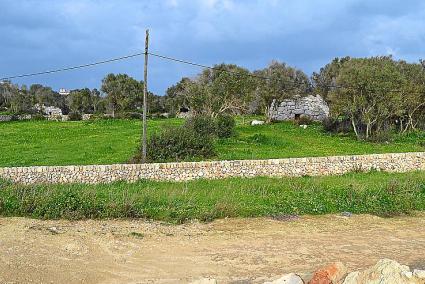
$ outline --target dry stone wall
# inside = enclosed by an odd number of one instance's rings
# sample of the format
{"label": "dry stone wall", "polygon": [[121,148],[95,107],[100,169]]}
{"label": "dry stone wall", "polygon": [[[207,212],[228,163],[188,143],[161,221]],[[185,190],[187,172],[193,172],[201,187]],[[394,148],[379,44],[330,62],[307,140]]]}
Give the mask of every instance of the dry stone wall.
{"label": "dry stone wall", "polygon": [[269,117],[273,120],[279,121],[292,120],[296,119],[299,116],[305,116],[310,118],[315,121],[322,121],[329,116],[329,108],[327,104],[319,94],[315,96],[311,95],[306,97],[296,97],[293,99],[286,99],[279,103],[275,100],[272,102],[269,113]]}
{"label": "dry stone wall", "polygon": [[368,171],[372,170],[394,172],[404,172],[420,170],[425,170],[425,152],[418,152],[414,153],[379,154],[369,155],[343,156],[257,160],[225,161],[170,163],[138,164],[95,165],[81,166],[49,166],[27,167],[0,168],[0,178],[23,184],[54,183],[108,183],[120,180],[132,182],[142,179],[161,181],[186,181],[203,178],[208,179],[216,179],[234,177],[247,177],[266,176],[275,177],[311,175],[309,176],[338,175],[353,171]]}

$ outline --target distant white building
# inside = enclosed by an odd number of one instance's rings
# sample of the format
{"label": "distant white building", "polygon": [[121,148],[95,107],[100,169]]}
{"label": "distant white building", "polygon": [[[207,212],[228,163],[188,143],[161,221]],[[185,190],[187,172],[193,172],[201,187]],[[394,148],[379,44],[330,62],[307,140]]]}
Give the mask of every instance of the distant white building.
{"label": "distant white building", "polygon": [[69,95],[70,94],[70,90],[64,89],[66,88],[62,88],[59,90],[59,94],[65,96]]}

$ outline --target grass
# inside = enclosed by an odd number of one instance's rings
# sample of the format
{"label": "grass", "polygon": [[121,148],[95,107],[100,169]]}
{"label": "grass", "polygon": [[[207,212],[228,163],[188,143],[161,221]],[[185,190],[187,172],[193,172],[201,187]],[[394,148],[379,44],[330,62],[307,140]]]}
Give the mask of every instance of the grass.
{"label": "grass", "polygon": [[[102,120],[98,121],[61,122],[47,121],[25,121],[0,123],[0,166],[64,165],[72,165],[124,163],[130,159],[137,149],[140,140],[141,126],[139,120]],[[425,132],[397,137],[394,141],[388,144],[357,141],[352,135],[330,135],[322,131],[322,127],[318,124],[310,126],[306,129],[295,126],[290,122],[279,123],[254,127],[249,125],[249,118],[239,118],[237,125],[237,135],[229,139],[219,140],[216,145],[218,156],[214,159],[257,159],[358,154],[398,152],[425,151]],[[151,133],[167,126],[180,124],[184,121],[178,119],[149,120],[148,131]]]}
{"label": "grass", "polygon": [[214,180],[201,180],[183,183],[140,181],[132,184],[121,182],[111,184],[89,185],[77,184],[24,186],[0,181],[0,216],[24,216],[36,218],[51,219],[61,218],[70,219],[99,218],[142,218],[160,220],[175,223],[180,223],[195,219],[205,221],[226,217],[241,217],[278,216],[298,214],[324,214],[348,211],[354,213],[367,213],[385,216],[408,213],[418,210],[425,210],[425,172],[417,172],[398,174],[373,172],[369,173],[352,173],[341,176],[289,178],[266,178]]}

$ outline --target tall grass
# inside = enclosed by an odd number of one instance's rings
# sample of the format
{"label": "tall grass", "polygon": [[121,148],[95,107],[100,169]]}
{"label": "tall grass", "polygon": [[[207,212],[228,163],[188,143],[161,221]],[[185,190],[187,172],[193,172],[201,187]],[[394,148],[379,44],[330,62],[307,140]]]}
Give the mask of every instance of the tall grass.
{"label": "tall grass", "polygon": [[0,216],[24,216],[47,219],[124,218],[144,218],[179,223],[195,219],[206,221],[226,217],[245,217],[272,216],[290,214],[323,214],[347,211],[355,213],[368,213],[385,216],[408,213],[417,210],[425,210],[425,172],[419,172],[402,174],[374,173],[353,173],[342,176],[322,177],[230,179],[224,180],[201,180],[183,183],[140,181],[132,184],[121,182],[111,184],[91,185],[77,184],[24,186],[0,181]]}

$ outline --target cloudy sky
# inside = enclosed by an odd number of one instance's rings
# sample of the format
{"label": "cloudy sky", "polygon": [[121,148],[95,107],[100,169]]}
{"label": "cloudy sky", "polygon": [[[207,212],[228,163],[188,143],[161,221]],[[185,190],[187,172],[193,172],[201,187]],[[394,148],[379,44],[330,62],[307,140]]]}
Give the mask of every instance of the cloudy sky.
{"label": "cloudy sky", "polygon": [[[425,1],[421,0],[194,0],[91,0],[0,0],[0,77],[35,72],[98,61],[143,51],[145,28],[151,30],[150,49],[153,52],[209,65],[223,62],[239,64],[252,70],[263,68],[274,59],[286,62],[305,71],[309,75],[334,58],[347,55],[355,57],[391,54],[397,58],[415,61],[425,57]],[[52,86],[56,90],[62,87],[70,89],[86,87],[99,87],[101,79],[108,73],[127,73],[141,81],[143,72],[143,57],[138,57],[130,60],[81,70],[28,78],[13,81],[22,84],[39,83]],[[167,88],[184,76],[192,76],[200,72],[199,68],[168,62],[155,58],[150,58],[149,89],[161,95]]]}

